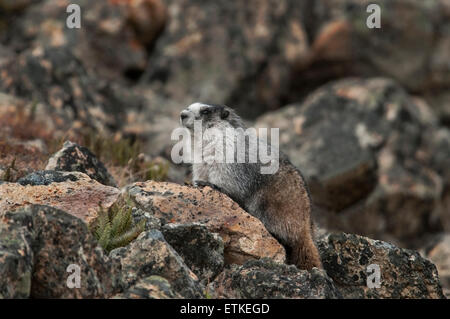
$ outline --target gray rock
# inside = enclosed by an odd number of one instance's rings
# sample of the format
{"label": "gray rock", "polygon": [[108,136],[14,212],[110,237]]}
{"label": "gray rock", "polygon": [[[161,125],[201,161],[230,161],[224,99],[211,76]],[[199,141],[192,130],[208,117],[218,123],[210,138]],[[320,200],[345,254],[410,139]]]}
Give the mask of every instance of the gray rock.
{"label": "gray rock", "polygon": [[[333,280],[345,298],[444,298],[437,271],[435,265],[420,256],[418,252],[406,249],[402,249],[386,242],[371,239],[353,234],[338,233],[326,235],[318,241],[318,247],[321,255],[323,266],[327,273]],[[378,265],[380,272],[380,288],[370,288],[368,282],[375,283],[374,279],[370,276],[374,273],[368,265]]]}
{"label": "gray rock", "polygon": [[167,224],[162,227],[162,232],[165,238],[168,242],[183,258],[187,266],[205,283],[213,280],[215,276],[221,272],[224,266],[224,242],[218,234],[209,232],[206,226],[198,223],[191,223],[189,224]]}
{"label": "gray rock", "polygon": [[161,226],[161,220],[150,213],[139,208],[133,206],[132,211],[132,215],[133,221],[135,225],[139,224],[142,220],[145,220],[145,226],[144,230],[149,231],[147,230],[155,229],[160,230]]}
{"label": "gray rock", "polygon": [[[10,212],[1,212],[0,225],[0,295],[5,298],[105,298],[117,293],[121,286],[119,272],[121,264],[113,263],[105,256],[86,226],[82,221],[60,210],[47,206],[33,205],[26,208]],[[69,288],[67,284],[69,277],[73,272],[68,272],[68,267],[71,263],[80,267],[80,288]]]}
{"label": "gray rock", "polygon": [[233,265],[218,276],[214,282],[210,285],[210,289],[220,297],[229,298],[249,298],[253,299],[266,298],[294,298],[307,299],[340,298],[341,296],[331,280],[324,271],[315,268],[310,271],[300,270],[294,266],[276,263],[269,259],[265,258],[255,261],[250,261],[241,266]]}
{"label": "gray rock", "polygon": [[165,278],[169,281],[175,292],[186,298],[199,298],[203,297],[203,287],[194,273],[184,264],[183,260],[178,254],[166,241],[160,231],[156,230],[151,230],[143,233],[128,246],[115,249],[110,252],[110,256],[112,259],[120,262],[122,266],[122,279],[125,285],[125,290],[129,287],[135,285],[139,280],[152,275],[157,275]]}
{"label": "gray rock", "polygon": [[26,185],[30,185],[34,186],[39,185],[48,185],[55,182],[56,183],[64,182],[68,180],[73,181],[79,180],[76,176],[67,172],[54,171],[50,170],[39,171],[33,172],[19,179],[17,182],[18,183],[24,186]]}
{"label": "gray rock", "polygon": [[90,177],[105,185],[116,187],[118,187],[114,179],[109,173],[102,162],[87,148],[68,141],[66,141],[61,149],[50,158],[46,167],[46,170],[68,171],[76,171],[84,173]]}

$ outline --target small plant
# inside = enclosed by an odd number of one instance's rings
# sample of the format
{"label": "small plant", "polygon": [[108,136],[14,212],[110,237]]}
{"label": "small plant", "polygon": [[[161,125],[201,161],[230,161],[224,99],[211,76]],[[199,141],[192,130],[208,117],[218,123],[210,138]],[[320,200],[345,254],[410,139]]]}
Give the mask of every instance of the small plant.
{"label": "small plant", "polygon": [[168,169],[169,171],[169,166],[168,162],[163,161],[159,159],[155,159],[150,162],[145,164],[145,172],[146,172],[144,180],[146,180],[163,181],[167,179]]}
{"label": "small plant", "polygon": [[4,175],[2,178],[2,180],[8,182],[12,182],[13,180],[13,176],[12,171],[16,171],[17,173],[18,169],[15,167],[16,159],[17,158],[14,158],[11,163],[11,164],[6,167]]}
{"label": "small plant", "polygon": [[110,162],[114,165],[124,166],[132,159],[136,158],[140,152],[141,145],[138,141],[127,138],[122,138],[100,134],[93,130],[88,130],[88,132],[83,135],[81,139],[80,144],[88,148],[101,159],[106,162]]}
{"label": "small plant", "polygon": [[97,221],[94,223],[92,231],[99,244],[107,253],[116,248],[126,246],[133,240],[138,237],[140,233],[144,230],[145,224],[145,219],[137,224],[133,224],[132,211],[133,206],[130,200],[126,199],[127,200],[121,200],[110,207],[108,211],[105,211],[101,206],[100,208]]}

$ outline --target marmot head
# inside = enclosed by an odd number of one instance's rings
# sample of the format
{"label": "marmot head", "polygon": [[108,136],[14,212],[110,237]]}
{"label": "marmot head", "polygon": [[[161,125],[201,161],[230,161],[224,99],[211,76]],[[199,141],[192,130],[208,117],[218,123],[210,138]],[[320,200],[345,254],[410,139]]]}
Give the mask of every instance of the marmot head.
{"label": "marmot head", "polygon": [[224,105],[220,105],[200,103],[193,103],[180,113],[180,119],[181,125],[191,130],[194,130],[194,121],[201,121],[202,132],[203,131],[208,128],[215,128],[224,129],[228,127],[238,128],[239,127],[243,128],[244,126],[243,122],[233,109]]}

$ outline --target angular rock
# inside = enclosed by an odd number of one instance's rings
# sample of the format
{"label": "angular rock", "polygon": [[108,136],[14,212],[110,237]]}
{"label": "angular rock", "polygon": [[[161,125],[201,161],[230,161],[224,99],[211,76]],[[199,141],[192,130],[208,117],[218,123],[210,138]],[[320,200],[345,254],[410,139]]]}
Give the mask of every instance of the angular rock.
{"label": "angular rock", "polygon": [[166,10],[163,2],[159,0],[117,1],[103,1],[95,2],[87,0],[79,0],[74,3],[79,4],[82,14],[81,29],[71,29],[66,26],[66,20],[68,16],[66,10],[68,3],[63,0],[44,0],[29,6],[22,18],[13,20],[8,30],[15,35],[12,41],[12,47],[34,47],[38,46],[71,48],[77,58],[103,76],[112,79],[122,75],[134,76],[142,72],[146,68],[148,54],[146,48],[152,44],[166,22]]}
{"label": "angular rock", "polygon": [[83,220],[89,224],[96,219],[100,205],[105,210],[112,206],[119,197],[120,193],[118,189],[98,183],[97,181],[91,179],[83,173],[77,172],[54,172],[52,178],[58,175],[59,182],[53,182],[47,185],[43,185],[34,182],[41,180],[42,175],[32,175],[24,179],[25,186],[14,183],[5,183],[0,185],[0,211],[6,211],[16,209],[31,204],[38,204],[51,206],[65,211]]}
{"label": "angular rock", "polygon": [[[120,286],[119,265],[108,260],[83,222],[63,211],[47,206],[33,205],[26,208],[7,212],[2,209],[0,215],[0,295],[4,298],[105,298],[117,293]],[[69,268],[70,264],[80,268],[80,288],[69,288],[68,283],[76,283],[70,276],[76,270]]]}
{"label": "angular rock", "polygon": [[[418,252],[399,248],[389,243],[351,234],[339,233],[326,235],[317,242],[324,268],[342,294],[346,298],[444,298],[437,271],[435,265],[420,256]],[[369,288],[369,283],[375,283],[373,267],[379,266],[380,272],[380,287]]]}
{"label": "angular rock", "polygon": [[225,264],[233,263],[241,264],[250,259],[258,259],[264,257],[268,257],[278,262],[284,262],[286,257],[284,248],[272,237],[259,220],[247,213],[227,196],[208,187],[200,189],[169,183],[148,181],[144,183],[136,183],[128,186],[127,193],[135,203],[137,207],[149,212],[161,219],[162,224],[174,223],[183,224],[197,222],[205,225],[211,233],[219,233],[224,243]]}
{"label": "angular rock", "polygon": [[197,276],[184,264],[183,260],[178,254],[166,241],[160,231],[156,230],[151,230],[143,233],[128,246],[115,249],[110,253],[110,257],[114,260],[121,263],[122,267],[122,280],[125,285],[125,289],[136,284],[139,280],[152,275],[162,276],[168,280],[175,291],[185,298],[201,298],[203,295],[203,287],[198,280]]}
{"label": "angular rock", "polygon": [[47,170],[66,171],[70,172],[75,171],[81,172],[86,174],[93,179],[105,185],[117,187],[117,183],[107,170],[104,165],[90,150],[85,147],[81,146],[69,141],[66,141],[61,149],[50,158],[45,169]]}
{"label": "angular rock", "polygon": [[175,298],[179,299],[183,297],[173,291],[171,286],[169,282],[165,278],[158,276],[154,275],[140,280],[133,286],[129,288],[126,292],[118,294],[113,297],[115,299],[171,299]]}
{"label": "angular rock", "polygon": [[221,272],[224,266],[224,244],[221,237],[218,234],[209,232],[206,226],[198,223],[182,224],[172,224],[170,223],[163,226],[161,231],[167,241],[182,257],[187,266],[205,283],[210,281]]}
{"label": "angular rock", "polygon": [[300,270],[292,265],[279,264],[265,258],[257,261],[249,261],[241,266],[233,265],[222,273],[216,279],[210,286],[220,298],[248,298],[252,299],[269,298],[288,298],[311,299],[318,299],[341,298],[340,292],[335,287],[332,280],[328,277],[325,271],[315,268],[310,271]]}

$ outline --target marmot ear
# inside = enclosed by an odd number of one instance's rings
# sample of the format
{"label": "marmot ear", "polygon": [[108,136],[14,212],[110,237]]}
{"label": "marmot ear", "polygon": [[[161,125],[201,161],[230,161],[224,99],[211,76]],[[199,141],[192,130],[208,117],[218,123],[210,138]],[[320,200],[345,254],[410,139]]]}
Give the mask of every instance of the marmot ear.
{"label": "marmot ear", "polygon": [[221,119],[226,119],[229,115],[230,112],[227,110],[223,110],[221,113]]}

